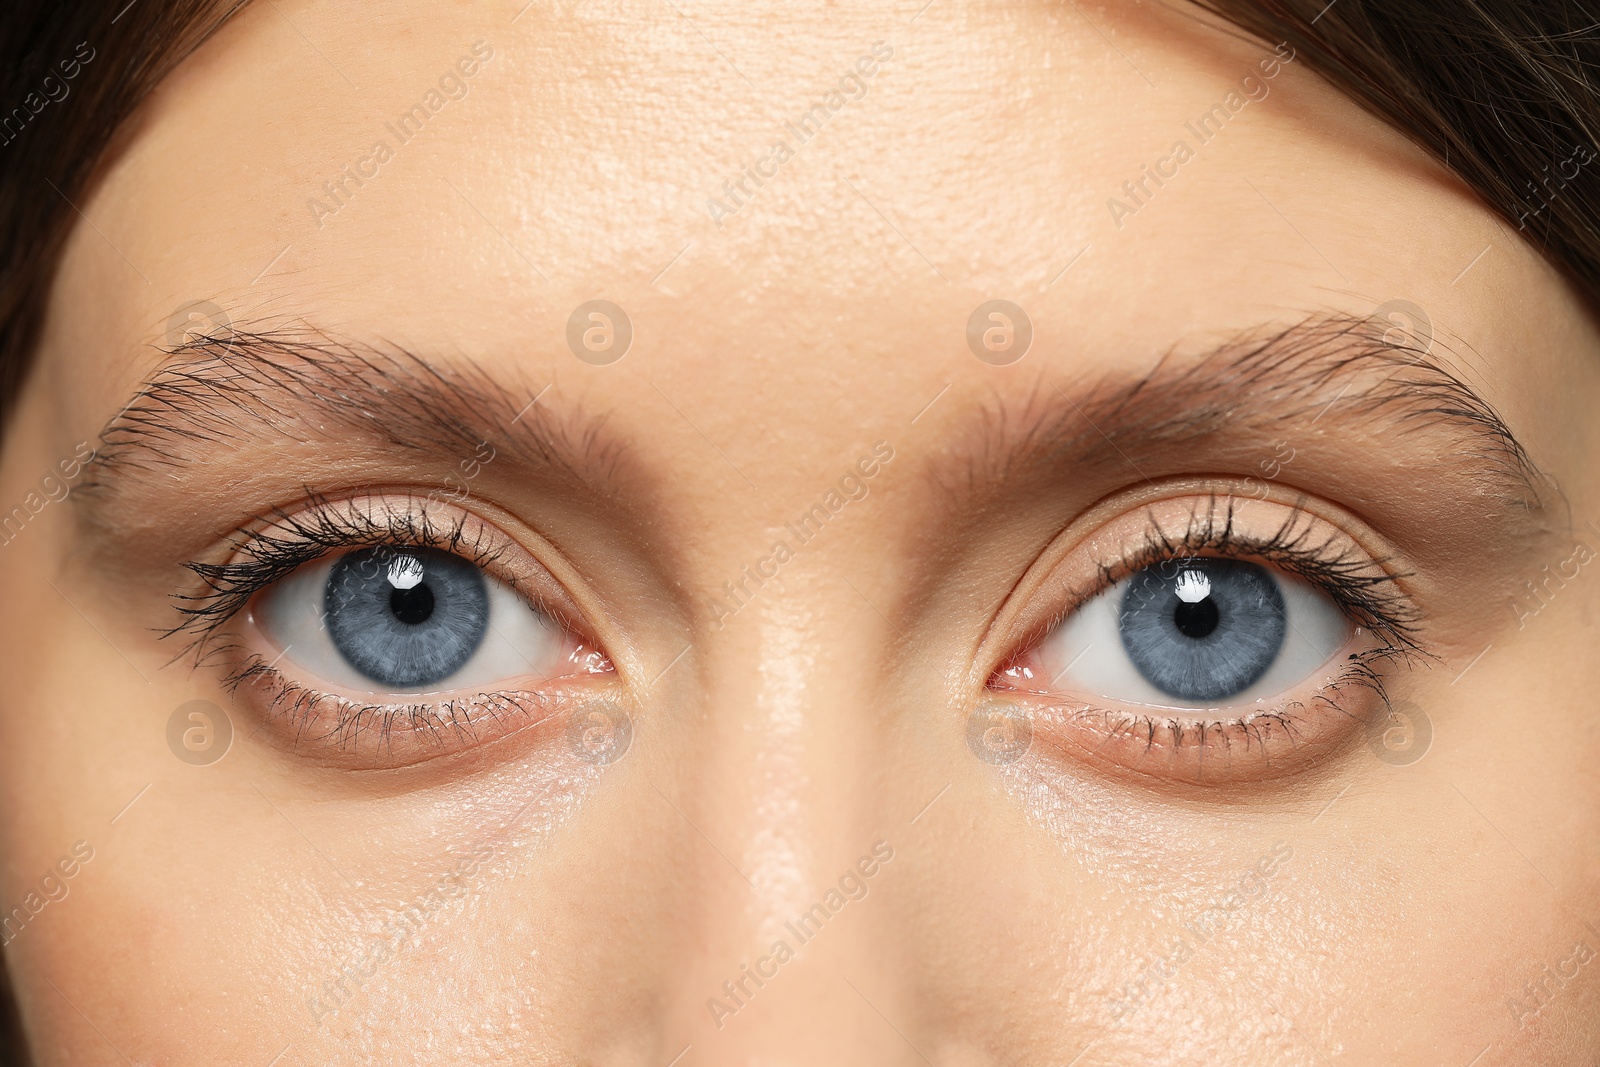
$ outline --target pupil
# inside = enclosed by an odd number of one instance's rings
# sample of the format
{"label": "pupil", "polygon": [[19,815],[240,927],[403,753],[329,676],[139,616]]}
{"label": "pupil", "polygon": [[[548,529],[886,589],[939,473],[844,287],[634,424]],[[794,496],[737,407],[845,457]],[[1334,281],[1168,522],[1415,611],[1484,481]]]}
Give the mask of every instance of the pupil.
{"label": "pupil", "polygon": [[434,607],[434,595],[427,584],[420,583],[410,588],[392,588],[389,600],[391,611],[400,622],[410,625],[418,625],[425,621],[432,615]]}
{"label": "pupil", "polygon": [[1179,601],[1174,612],[1174,621],[1180,632],[1189,638],[1200,639],[1210,635],[1216,628],[1219,622],[1219,612],[1214,598],[1208,596],[1194,603]]}

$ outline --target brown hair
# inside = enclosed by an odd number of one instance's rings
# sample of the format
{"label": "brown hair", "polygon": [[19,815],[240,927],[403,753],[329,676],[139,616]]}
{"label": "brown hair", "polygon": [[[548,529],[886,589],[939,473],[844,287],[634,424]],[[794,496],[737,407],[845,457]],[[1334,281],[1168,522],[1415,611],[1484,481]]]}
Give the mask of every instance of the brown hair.
{"label": "brown hair", "polygon": [[8,415],[30,365],[50,287],[63,246],[94,179],[112,151],[117,133],[156,85],[243,4],[245,0],[123,0],[64,3],[45,0],[7,0],[0,8],[0,440],[8,426]]}
{"label": "brown hair", "polygon": [[1591,0],[1331,0],[1196,0],[1250,34],[1272,43],[1288,41],[1308,66],[1433,155],[1578,284],[1593,305],[1600,302],[1600,178],[1589,164],[1600,161],[1600,102],[1590,78],[1600,67],[1600,5]]}

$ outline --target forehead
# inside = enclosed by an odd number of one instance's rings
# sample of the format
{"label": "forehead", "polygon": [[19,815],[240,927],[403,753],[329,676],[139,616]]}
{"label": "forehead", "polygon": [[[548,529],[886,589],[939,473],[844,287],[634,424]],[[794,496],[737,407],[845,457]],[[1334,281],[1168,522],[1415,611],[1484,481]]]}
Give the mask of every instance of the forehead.
{"label": "forehead", "polygon": [[[922,396],[951,381],[994,384],[994,369],[972,357],[966,329],[974,308],[998,298],[1025,306],[1041,345],[1017,376],[1117,362],[1140,367],[1180,340],[1328,307],[1358,313],[1403,296],[1456,323],[1496,329],[1449,281],[1488,243],[1493,224],[1395,134],[1364,115],[1298,63],[1196,19],[1151,7],[936,2],[924,8],[885,4],[491,5],[392,4],[354,16],[342,5],[295,2],[253,6],[166,84],[93,203],[98,234],[75,234],[68,282],[58,294],[90,348],[160,341],[174,312],[200,300],[263,323],[294,321],[502,366],[539,384],[565,373],[578,389],[601,388],[569,350],[567,323],[581,303],[603,297],[624,309],[634,327],[628,365],[604,381],[605,396],[646,395],[669,375],[730,403],[756,393],[771,417],[816,421],[818,403],[868,406],[887,391]],[[1530,257],[1514,248],[1478,269],[1484,279]],[[114,375],[123,388],[150,369],[137,361]]]}

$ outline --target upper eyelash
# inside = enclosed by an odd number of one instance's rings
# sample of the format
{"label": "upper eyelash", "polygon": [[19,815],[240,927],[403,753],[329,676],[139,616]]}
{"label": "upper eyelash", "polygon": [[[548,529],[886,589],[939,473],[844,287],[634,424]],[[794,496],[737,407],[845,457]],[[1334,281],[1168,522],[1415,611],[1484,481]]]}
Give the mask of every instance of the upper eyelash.
{"label": "upper eyelash", "polygon": [[[201,594],[174,594],[181,620],[162,635],[193,634],[197,646],[246,606],[251,596],[336,549],[389,544],[443,549],[481,566],[493,565],[504,553],[466,535],[467,518],[463,513],[443,527],[418,510],[396,510],[387,500],[377,516],[346,501],[343,510],[329,505],[324,496],[308,491],[305,507],[292,512],[277,507],[238,529],[232,546],[240,557],[221,564],[196,561],[185,564],[207,587]],[[1396,586],[1406,575],[1390,575],[1381,561],[1358,557],[1346,550],[1336,555],[1327,552],[1338,536],[1332,532],[1316,547],[1307,547],[1314,531],[1310,523],[1296,529],[1309,514],[1298,501],[1275,531],[1263,539],[1238,536],[1234,523],[1235,498],[1229,496],[1219,523],[1214,493],[1202,517],[1197,506],[1181,536],[1173,538],[1152,514],[1143,547],[1113,564],[1101,564],[1095,585],[1075,600],[1086,601],[1138,570],[1205,551],[1226,555],[1250,554],[1300,576],[1329,595],[1345,611],[1399,649],[1416,651],[1421,614]],[[1073,605],[1040,629],[1048,633],[1077,607]]]}
{"label": "upper eyelash", "polygon": [[1391,650],[1408,654],[1421,652],[1418,639],[1423,615],[1399,586],[1409,573],[1391,574],[1384,566],[1390,561],[1363,556],[1348,549],[1334,550],[1337,531],[1318,540],[1312,516],[1298,500],[1278,528],[1262,539],[1240,534],[1234,525],[1236,498],[1209,496],[1203,514],[1198,503],[1190,512],[1186,528],[1176,536],[1164,529],[1152,512],[1143,545],[1114,563],[1101,563],[1095,583],[1038,631],[1041,635],[1050,632],[1083,603],[1113,586],[1119,580],[1146,568],[1208,551],[1229,557],[1254,556],[1302,578],[1328,595],[1349,616],[1378,635]]}
{"label": "upper eyelash", "polygon": [[357,500],[347,500],[331,506],[323,495],[307,491],[306,506],[291,512],[278,507],[237,529],[233,539],[234,558],[224,563],[191,562],[184,565],[206,586],[204,592],[173,595],[181,620],[162,635],[192,634],[191,648],[202,646],[217,629],[240,612],[255,594],[288,576],[301,567],[339,549],[393,544],[444,550],[485,568],[502,558],[504,547],[487,545],[467,532],[468,517],[461,513],[448,524],[437,523],[408,496],[386,497],[372,510],[362,508]]}

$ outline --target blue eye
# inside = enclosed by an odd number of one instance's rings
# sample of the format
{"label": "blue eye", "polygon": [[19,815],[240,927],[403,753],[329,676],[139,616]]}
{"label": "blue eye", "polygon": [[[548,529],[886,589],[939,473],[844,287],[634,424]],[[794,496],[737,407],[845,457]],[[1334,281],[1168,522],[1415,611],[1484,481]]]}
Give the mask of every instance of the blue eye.
{"label": "blue eye", "polygon": [[350,551],[307,564],[263,593],[251,616],[285,662],[280,668],[293,676],[296,667],[314,676],[316,686],[326,682],[354,693],[405,699],[422,693],[514,687],[560,674],[570,642],[561,627],[510,586],[491,577],[469,560],[436,549],[407,546],[379,546]]}
{"label": "blue eye", "polygon": [[457,673],[480,647],[489,625],[489,596],[484,575],[469,562],[436,550],[380,547],[353,552],[340,558],[329,571],[324,596],[325,623],[334,645],[347,662],[371,681],[397,689],[413,689],[437,683]]}
{"label": "blue eye", "polygon": [[1036,647],[1036,670],[1050,690],[1162,707],[1219,708],[1273,700],[1308,679],[1333,659],[1356,633],[1353,624],[1328,595],[1287,574],[1247,561],[1208,557],[1173,559],[1137,571],[1079,607]]}
{"label": "blue eye", "polygon": [[1169,696],[1188,701],[1216,701],[1240,694],[1264,676],[1283,649],[1287,632],[1287,608],[1278,584],[1263,567],[1243,561],[1202,558],[1170,562],[1141,571],[1130,578],[1120,604],[1119,627],[1123,648],[1144,679]]}

